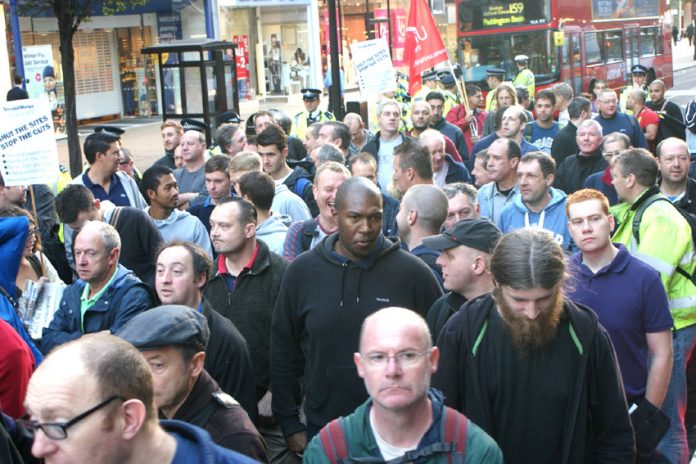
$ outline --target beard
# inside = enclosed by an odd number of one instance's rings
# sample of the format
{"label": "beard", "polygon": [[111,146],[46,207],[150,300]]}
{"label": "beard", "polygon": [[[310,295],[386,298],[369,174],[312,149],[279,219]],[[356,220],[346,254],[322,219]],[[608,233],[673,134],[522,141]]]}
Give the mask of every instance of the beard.
{"label": "beard", "polygon": [[501,315],[512,338],[514,345],[524,354],[531,354],[539,351],[548,345],[556,338],[558,325],[562,317],[564,300],[562,292],[557,288],[552,307],[540,311],[536,319],[530,319],[523,314],[512,309],[503,296],[500,288],[495,288],[492,293],[496,301]]}

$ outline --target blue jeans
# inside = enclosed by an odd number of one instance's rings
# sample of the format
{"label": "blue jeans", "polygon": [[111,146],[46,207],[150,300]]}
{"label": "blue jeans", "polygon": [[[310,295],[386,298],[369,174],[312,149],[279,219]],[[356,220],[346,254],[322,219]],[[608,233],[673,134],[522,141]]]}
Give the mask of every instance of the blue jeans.
{"label": "blue jeans", "polygon": [[686,385],[686,366],[696,343],[696,324],[673,332],[673,365],[670,383],[662,408],[663,412],[669,417],[671,423],[667,433],[658,446],[658,450],[673,464],[683,464],[689,462],[688,447],[684,419],[687,398]]}

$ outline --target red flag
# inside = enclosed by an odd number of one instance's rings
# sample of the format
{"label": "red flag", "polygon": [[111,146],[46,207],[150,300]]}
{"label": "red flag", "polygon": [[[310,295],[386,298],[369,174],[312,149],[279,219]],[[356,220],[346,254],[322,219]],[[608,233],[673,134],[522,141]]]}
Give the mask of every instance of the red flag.
{"label": "red flag", "polygon": [[404,60],[409,66],[409,92],[412,97],[421,87],[421,72],[434,66],[439,63],[448,59],[447,52],[434,20],[432,13],[425,0],[411,0],[411,4],[406,31],[404,54]]}

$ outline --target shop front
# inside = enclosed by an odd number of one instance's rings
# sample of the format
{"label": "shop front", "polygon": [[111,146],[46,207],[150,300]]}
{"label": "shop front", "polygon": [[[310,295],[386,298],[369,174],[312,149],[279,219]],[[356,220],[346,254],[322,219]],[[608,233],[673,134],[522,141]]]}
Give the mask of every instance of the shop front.
{"label": "shop front", "polygon": [[[151,57],[140,53],[141,48],[176,39],[206,37],[205,0],[152,0],[142,7],[111,16],[93,16],[88,22],[83,22],[74,37],[77,114],[78,121],[111,116],[124,117],[147,117],[161,113],[160,84],[156,64]],[[27,88],[31,96],[48,98],[54,110],[54,118],[60,131],[60,120],[55,118],[55,113],[60,113],[64,99],[62,70],[57,21],[44,11],[44,15],[19,17],[24,74],[28,81]]]}
{"label": "shop front", "polygon": [[238,44],[237,55],[240,99],[284,97],[297,94],[305,87],[322,87],[321,67],[316,64],[321,62],[319,42],[318,10],[315,0],[218,0],[220,39],[234,42]]}

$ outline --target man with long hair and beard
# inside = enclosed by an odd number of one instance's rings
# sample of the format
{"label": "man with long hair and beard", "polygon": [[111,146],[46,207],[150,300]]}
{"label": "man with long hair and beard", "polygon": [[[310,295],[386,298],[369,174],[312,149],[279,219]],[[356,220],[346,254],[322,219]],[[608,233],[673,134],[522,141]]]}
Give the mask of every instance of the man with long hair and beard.
{"label": "man with long hair and beard", "polygon": [[634,463],[635,445],[616,357],[607,333],[589,308],[573,303],[564,296],[563,287],[566,276],[566,258],[561,248],[547,231],[524,227],[503,236],[491,255],[490,267],[495,283],[493,292],[467,302],[445,325],[438,340],[441,368],[433,377],[433,385],[444,393],[446,404],[462,412],[494,438],[501,448],[507,464],[528,463],[583,463],[587,462]]}

